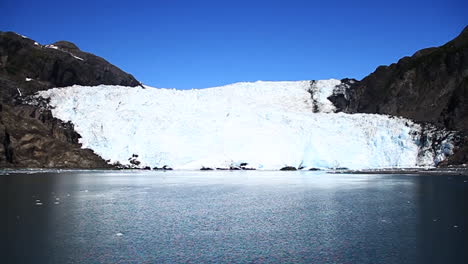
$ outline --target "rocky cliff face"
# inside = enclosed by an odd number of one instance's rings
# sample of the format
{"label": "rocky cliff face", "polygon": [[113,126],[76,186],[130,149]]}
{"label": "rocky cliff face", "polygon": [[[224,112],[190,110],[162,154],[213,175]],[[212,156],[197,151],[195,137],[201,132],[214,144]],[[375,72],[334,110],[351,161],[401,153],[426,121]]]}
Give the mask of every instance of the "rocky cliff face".
{"label": "rocky cliff face", "polygon": [[[400,116],[412,119],[418,122],[428,122],[438,127],[461,132],[468,135],[468,27],[466,27],[459,36],[441,47],[424,49],[417,52],[412,57],[405,57],[390,66],[381,66],[361,81],[352,83],[346,91],[334,97],[330,98],[341,111],[352,113],[374,113]],[[468,163],[468,139],[464,138],[455,155],[449,159],[447,163],[456,164]]]}
{"label": "rocky cliff face", "polygon": [[3,104],[0,107],[0,167],[39,168],[111,168],[106,162],[92,151],[88,149],[81,149],[81,145],[78,142],[80,135],[73,130],[73,124],[69,123],[64,123],[57,119],[53,118],[50,111],[33,106],[21,105],[14,106]]}
{"label": "rocky cliff face", "polygon": [[65,123],[53,117],[45,102],[36,101],[31,104],[29,95],[54,87],[62,87],[76,84],[83,85],[97,85],[101,84],[135,86],[141,85],[132,75],[126,73],[103,59],[92,54],[81,51],[77,46],[70,42],[60,41],[50,45],[42,45],[30,39],[12,32],[0,32],[0,167],[85,168],[108,168],[107,163],[92,151],[88,149],[82,149],[78,141],[80,135],[75,132],[71,123]]}

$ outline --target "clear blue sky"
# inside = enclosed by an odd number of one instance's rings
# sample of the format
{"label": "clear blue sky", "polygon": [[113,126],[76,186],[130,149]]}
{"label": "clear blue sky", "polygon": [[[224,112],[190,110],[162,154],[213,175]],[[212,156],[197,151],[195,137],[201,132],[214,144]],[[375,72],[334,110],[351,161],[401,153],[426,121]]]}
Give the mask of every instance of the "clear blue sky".
{"label": "clear blue sky", "polygon": [[160,87],[170,87],[182,89],[210,87],[241,81],[272,80],[301,80],[350,77],[361,79],[381,65],[389,64],[422,48],[441,45],[456,36],[468,22],[468,5],[466,0],[414,1],[407,0],[379,1],[350,1],[338,0],[316,1],[288,0],[284,1],[264,0],[242,0],[230,1],[216,0],[180,1],[176,0],[156,1],[130,1],[102,0],[62,1],[50,0],[44,1],[0,0],[0,30],[17,32],[45,44],[66,39],[77,44],[81,49],[98,55],[130,73],[145,84]]}

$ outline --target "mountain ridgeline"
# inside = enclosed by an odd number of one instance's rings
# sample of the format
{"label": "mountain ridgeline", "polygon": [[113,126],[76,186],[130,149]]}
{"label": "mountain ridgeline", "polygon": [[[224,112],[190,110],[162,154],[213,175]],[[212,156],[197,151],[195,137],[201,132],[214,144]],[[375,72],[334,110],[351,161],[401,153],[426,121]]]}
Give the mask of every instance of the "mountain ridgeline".
{"label": "mountain ridgeline", "polygon": [[[52,116],[49,102],[32,97],[35,93],[57,87],[65,87],[73,85],[91,86],[102,85],[117,85],[134,87],[142,85],[133,76],[121,70],[100,57],[82,51],[71,42],[61,41],[48,45],[42,45],[28,38],[12,32],[0,32],[0,167],[9,167],[24,168],[28,167],[59,168],[112,168],[110,164],[91,150],[83,149],[79,141],[81,136],[75,130],[72,122],[64,122]],[[458,132],[454,154],[439,165],[458,165],[468,163],[468,27],[457,37],[443,46],[420,50],[410,57],[404,57],[397,62],[388,66],[380,66],[372,73],[360,81],[352,79],[343,79],[328,99],[333,105],[334,111],[348,113],[369,113],[393,115],[410,119],[431,130],[449,130]],[[439,136],[433,136],[431,144],[439,144],[444,141],[446,133]],[[314,108],[311,112],[320,111]]]}
{"label": "mountain ridgeline", "polygon": [[80,85],[93,86],[101,84],[131,86],[137,86],[141,84],[131,75],[122,71],[102,58],[86,52],[81,51],[75,44],[65,41],[59,41],[49,45],[41,45],[35,41],[12,32],[0,32],[0,94],[2,101],[7,102],[21,93],[22,96],[31,95],[38,91],[56,87],[64,87],[74,85]]}

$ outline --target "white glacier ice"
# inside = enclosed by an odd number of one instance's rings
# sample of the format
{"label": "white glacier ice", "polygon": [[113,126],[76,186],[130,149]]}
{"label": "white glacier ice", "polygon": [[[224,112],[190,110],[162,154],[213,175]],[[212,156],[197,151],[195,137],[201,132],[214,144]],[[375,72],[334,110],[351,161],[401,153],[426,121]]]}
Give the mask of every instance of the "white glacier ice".
{"label": "white glacier ice", "polygon": [[[327,98],[341,81],[335,80],[325,80],[312,83],[308,81],[274,82],[245,82],[205,89],[183,90],[100,85],[94,87],[76,86],[57,88],[39,92],[38,96],[49,98],[54,116],[65,121],[71,121],[82,138],[80,140],[84,148],[91,148],[105,159],[123,164],[129,164],[129,158],[136,153],[141,166],[160,167],[167,165],[175,169],[199,169],[203,167],[228,167],[234,164],[247,163],[249,167],[260,169],[278,169],[285,166],[327,168],[345,167],[350,169],[412,167],[422,165],[434,165],[430,154],[422,161],[418,158],[420,126],[406,119],[374,114],[354,114],[334,113],[334,106]],[[314,105],[319,109],[319,113],[312,113]]]}

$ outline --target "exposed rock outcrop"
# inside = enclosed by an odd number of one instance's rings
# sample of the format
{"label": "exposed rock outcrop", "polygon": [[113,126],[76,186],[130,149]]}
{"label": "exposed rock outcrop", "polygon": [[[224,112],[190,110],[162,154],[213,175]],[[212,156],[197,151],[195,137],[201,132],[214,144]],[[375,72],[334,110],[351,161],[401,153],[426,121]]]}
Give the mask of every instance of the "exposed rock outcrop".
{"label": "exposed rock outcrop", "polygon": [[286,166],[282,168],[281,167],[280,171],[296,171],[297,169],[296,167],[290,166]]}
{"label": "exposed rock outcrop", "polygon": [[20,105],[12,107],[8,105],[2,104],[0,108],[0,167],[25,168],[111,168],[108,164],[91,150],[87,149],[81,149],[81,145],[78,143],[79,135],[75,132],[71,123],[65,123],[53,117],[49,110],[40,109],[34,106]]}

